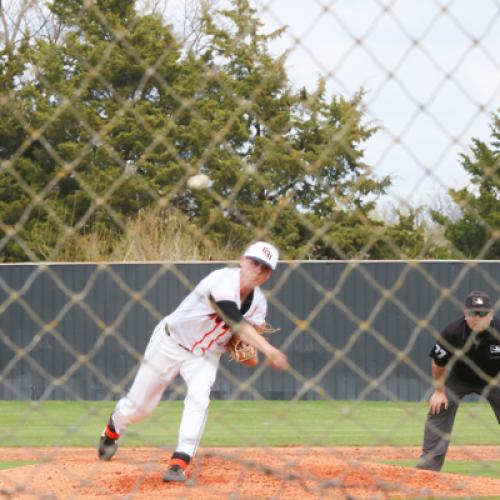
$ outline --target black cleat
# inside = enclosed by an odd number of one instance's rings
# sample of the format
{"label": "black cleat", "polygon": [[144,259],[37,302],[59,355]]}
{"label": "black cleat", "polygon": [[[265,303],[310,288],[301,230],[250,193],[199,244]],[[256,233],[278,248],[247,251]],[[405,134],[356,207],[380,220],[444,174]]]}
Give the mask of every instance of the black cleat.
{"label": "black cleat", "polygon": [[118,449],[118,445],[117,440],[109,438],[104,433],[100,438],[99,442],[98,451],[98,456],[100,460],[105,461],[109,461],[114,455]]}
{"label": "black cleat", "polygon": [[187,478],[185,471],[181,466],[175,464],[171,465],[164,475],[163,477],[163,481],[168,482],[185,482]]}
{"label": "black cleat", "polygon": [[116,452],[118,448],[118,440],[120,436],[116,431],[115,425],[111,416],[106,427],[103,432],[100,438],[98,448],[98,456],[100,460],[105,461],[109,461],[113,457]]}

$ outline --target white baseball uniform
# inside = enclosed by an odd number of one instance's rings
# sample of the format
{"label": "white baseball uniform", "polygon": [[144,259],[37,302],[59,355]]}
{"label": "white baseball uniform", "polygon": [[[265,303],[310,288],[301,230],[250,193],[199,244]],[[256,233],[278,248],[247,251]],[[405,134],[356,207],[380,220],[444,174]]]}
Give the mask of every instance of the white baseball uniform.
{"label": "white baseball uniform", "polygon": [[169,383],[180,373],[187,386],[187,390],[176,451],[194,456],[203,431],[210,399],[210,393],[215,380],[220,358],[232,334],[229,328],[217,314],[211,302],[228,301],[235,302],[245,319],[254,324],[264,324],[267,311],[267,302],[262,292],[258,287],[254,289],[252,300],[246,311],[241,310],[242,304],[240,293],[240,268],[223,268],[212,272],[200,282],[172,313],[161,320],[155,328],[146,349],[143,361],[127,395],[118,402],[112,417],[117,433],[122,434],[129,424],[139,421],[151,414],[156,407]]}

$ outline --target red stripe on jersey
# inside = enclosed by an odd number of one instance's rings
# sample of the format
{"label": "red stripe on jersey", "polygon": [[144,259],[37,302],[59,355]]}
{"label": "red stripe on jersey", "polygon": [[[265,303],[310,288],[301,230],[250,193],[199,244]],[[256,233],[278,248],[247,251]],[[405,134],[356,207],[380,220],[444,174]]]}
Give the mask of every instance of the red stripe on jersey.
{"label": "red stripe on jersey", "polygon": [[202,338],[194,343],[191,348],[192,351],[194,351],[195,347],[202,342],[205,338],[216,330],[220,323],[218,321],[213,328],[209,331],[202,335]]}
{"label": "red stripe on jersey", "polygon": [[206,337],[213,333],[223,322],[223,320],[217,316],[216,315],[211,319],[214,319],[215,323],[214,327],[206,333],[202,334],[202,338],[196,342],[195,342],[191,348],[193,352],[196,346],[204,341]]}
{"label": "red stripe on jersey", "polygon": [[224,336],[230,328],[226,326],[225,328],[224,326],[224,331],[212,340],[204,350],[209,350],[210,348],[213,344],[215,342],[220,338]]}
{"label": "red stripe on jersey", "polygon": [[[193,350],[200,344],[220,326],[223,322],[223,320],[217,316],[216,316],[214,320],[215,321],[215,325],[212,329],[207,332],[203,334],[201,339],[195,342],[191,348],[191,351],[195,351]],[[231,328],[227,325],[223,327],[224,329],[223,333],[218,336],[211,342],[207,348],[202,348],[203,352],[204,352],[211,347],[210,346],[221,336],[226,334],[225,333]]]}

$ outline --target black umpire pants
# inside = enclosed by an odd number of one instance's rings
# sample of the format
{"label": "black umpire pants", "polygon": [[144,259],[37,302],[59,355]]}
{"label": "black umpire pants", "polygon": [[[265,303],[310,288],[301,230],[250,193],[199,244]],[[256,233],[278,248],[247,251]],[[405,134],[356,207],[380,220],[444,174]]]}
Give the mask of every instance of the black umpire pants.
{"label": "black umpire pants", "polygon": [[498,422],[500,425],[500,388],[496,384],[483,387],[466,383],[450,373],[445,383],[445,391],[448,398],[448,408],[435,415],[428,413],[425,425],[424,438],[422,453],[416,467],[420,469],[436,471],[440,471],[443,465],[449,445],[453,426],[456,414],[459,404],[463,397],[469,394],[479,394],[486,398],[494,412]]}

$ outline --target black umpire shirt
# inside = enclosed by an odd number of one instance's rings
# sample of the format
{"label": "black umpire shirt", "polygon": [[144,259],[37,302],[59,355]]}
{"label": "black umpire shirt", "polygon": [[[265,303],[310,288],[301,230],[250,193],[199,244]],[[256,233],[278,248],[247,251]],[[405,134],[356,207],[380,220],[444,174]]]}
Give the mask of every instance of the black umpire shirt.
{"label": "black umpire shirt", "polygon": [[464,382],[476,385],[483,386],[488,383],[489,377],[495,377],[500,370],[500,320],[495,316],[488,329],[482,332],[474,334],[463,317],[447,326],[430,352],[430,356],[438,366],[446,366],[451,360],[452,364],[451,372]]}

